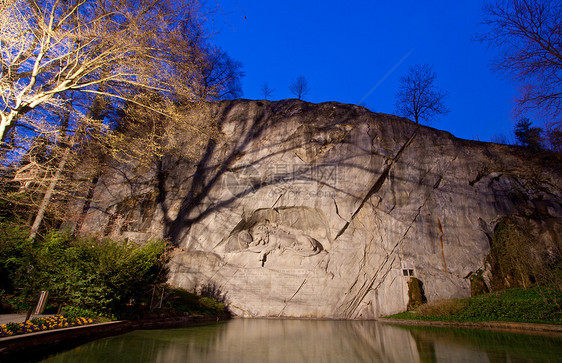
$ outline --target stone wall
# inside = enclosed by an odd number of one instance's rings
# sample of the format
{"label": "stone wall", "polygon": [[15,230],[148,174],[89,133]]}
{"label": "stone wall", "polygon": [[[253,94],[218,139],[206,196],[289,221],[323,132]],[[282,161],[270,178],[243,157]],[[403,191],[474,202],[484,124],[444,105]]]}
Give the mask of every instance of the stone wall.
{"label": "stone wall", "polygon": [[[192,290],[211,288],[222,293],[234,315],[249,317],[298,317],[368,319],[405,310],[408,303],[407,281],[414,275],[422,282],[425,296],[429,301],[470,295],[470,275],[488,268],[486,260],[496,223],[504,216],[519,215],[532,220],[541,235],[560,250],[562,206],[561,175],[558,161],[533,158],[520,148],[458,139],[449,134],[390,115],[372,113],[361,107],[336,103],[311,104],[295,100],[273,102],[238,100],[210,104],[222,131],[221,138],[208,144],[200,160],[195,163],[169,155],[149,170],[140,171],[131,164],[113,163],[100,179],[81,228],[83,234],[95,233],[141,241],[151,238],[168,238],[178,247],[171,263],[171,283]],[[544,220],[557,227],[546,231],[540,227]]]}

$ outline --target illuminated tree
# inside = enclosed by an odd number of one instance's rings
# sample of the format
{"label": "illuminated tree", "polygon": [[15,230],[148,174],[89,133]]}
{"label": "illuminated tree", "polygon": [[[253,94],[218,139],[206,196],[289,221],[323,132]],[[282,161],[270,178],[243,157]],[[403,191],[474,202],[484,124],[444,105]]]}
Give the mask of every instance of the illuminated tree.
{"label": "illuminated tree", "polygon": [[170,42],[181,35],[177,24],[193,20],[195,4],[189,0],[177,2],[154,0],[117,0],[113,1],[93,0],[15,0],[0,12],[0,142],[4,142],[10,131],[19,126],[35,132],[41,119],[38,108],[55,108],[64,106],[63,94],[69,91],[96,94],[133,102],[131,95],[141,89],[148,89],[164,91],[170,90],[174,78],[169,75],[170,68],[165,62],[169,58]]}

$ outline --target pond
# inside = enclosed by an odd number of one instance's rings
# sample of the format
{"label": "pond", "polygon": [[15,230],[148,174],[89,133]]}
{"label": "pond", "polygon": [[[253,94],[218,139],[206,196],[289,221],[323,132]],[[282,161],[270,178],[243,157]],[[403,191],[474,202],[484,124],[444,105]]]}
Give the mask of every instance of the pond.
{"label": "pond", "polygon": [[560,362],[562,357],[562,337],[558,335],[530,335],[481,330],[441,328],[399,327],[371,321],[276,320],[258,319],[235,319],[222,323],[189,328],[161,330],[143,330],[95,341],[55,355],[44,361],[51,362],[246,362],[440,362]]}

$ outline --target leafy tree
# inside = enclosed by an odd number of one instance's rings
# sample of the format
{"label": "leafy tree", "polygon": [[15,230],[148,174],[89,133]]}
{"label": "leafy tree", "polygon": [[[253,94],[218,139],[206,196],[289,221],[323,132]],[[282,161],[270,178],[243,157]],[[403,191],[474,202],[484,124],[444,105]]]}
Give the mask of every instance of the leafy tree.
{"label": "leafy tree", "polygon": [[10,270],[9,281],[13,287],[25,295],[35,297],[40,290],[50,291],[50,301],[72,305],[110,315],[122,316],[127,311],[127,304],[133,302],[137,304],[149,301],[154,286],[165,283],[167,276],[168,245],[163,242],[148,242],[144,246],[108,240],[82,239],[74,239],[69,234],[52,232],[43,240],[32,241],[20,235],[20,239],[5,236],[0,239],[3,249],[0,255],[0,269]]}
{"label": "leafy tree", "polygon": [[293,94],[300,100],[305,96],[309,94],[311,90],[311,89],[306,78],[305,77],[301,75],[293,82],[291,84],[289,87],[290,92]]}
{"label": "leafy tree", "polygon": [[435,84],[436,75],[431,66],[426,64],[415,65],[410,68],[407,74],[400,79],[400,83],[399,90],[396,95],[395,109],[397,114],[414,119],[416,123],[423,121],[428,123],[434,120],[439,116],[449,112],[444,103],[447,93],[439,89]]}
{"label": "leafy tree", "polygon": [[559,126],[562,121],[560,117],[562,109],[562,3],[557,0],[495,0],[487,3],[484,7],[484,18],[483,23],[487,26],[488,31],[478,36],[479,39],[500,50],[499,55],[494,64],[495,69],[510,75],[523,84],[522,91],[517,103],[517,107],[520,112],[530,109],[537,109]]}
{"label": "leafy tree", "polygon": [[[1,198],[24,202],[31,212],[36,212],[30,237],[35,237],[45,215],[56,210],[53,202],[65,199],[79,188],[76,181],[69,177],[80,161],[82,182],[95,179],[97,174],[95,158],[89,158],[90,164],[84,163],[86,152],[98,149],[97,156],[101,159],[106,155],[115,155],[126,149],[114,141],[121,136],[111,137],[116,123],[124,119],[124,113],[133,109],[139,114],[156,114],[141,120],[158,117],[161,123],[173,125],[167,129],[188,130],[193,134],[208,134],[208,127],[201,127],[199,120],[185,120],[172,105],[185,105],[193,101],[240,97],[241,93],[240,78],[243,74],[240,63],[233,60],[223,51],[206,43],[201,12],[196,0],[183,0],[179,2],[148,0],[121,0],[108,2],[100,0],[16,0],[2,3],[0,23],[0,155],[4,169],[0,176]],[[25,165],[20,164],[22,155],[28,155],[37,149],[37,140],[42,140],[45,149],[43,160],[36,159]],[[188,146],[190,152],[201,143]],[[157,103],[153,102],[155,93],[159,95]],[[147,134],[145,139],[151,139],[152,134]]]}
{"label": "leafy tree", "polygon": [[516,124],[514,128],[514,133],[518,142],[522,145],[527,146],[534,150],[538,150],[542,149],[543,141],[542,136],[543,132],[542,128],[536,127],[531,127],[532,123],[528,118],[521,118]]}
{"label": "leafy tree", "polygon": [[174,33],[174,24],[190,16],[185,2],[177,5],[153,0],[129,1],[75,0],[16,0],[0,13],[1,71],[0,94],[0,141],[4,141],[11,129],[18,125],[35,131],[38,116],[29,114],[42,106],[60,107],[63,101],[61,94],[71,90],[102,94],[123,99],[129,96],[113,87],[101,88],[104,83],[135,88],[166,89],[165,70],[160,60],[165,56],[165,49],[162,45],[162,35],[166,32]]}

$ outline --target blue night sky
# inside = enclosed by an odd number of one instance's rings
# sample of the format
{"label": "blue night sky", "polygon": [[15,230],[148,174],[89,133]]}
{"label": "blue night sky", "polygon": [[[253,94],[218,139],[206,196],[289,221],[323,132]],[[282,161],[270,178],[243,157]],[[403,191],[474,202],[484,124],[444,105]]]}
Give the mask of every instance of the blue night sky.
{"label": "blue night sky", "polygon": [[295,97],[288,90],[289,84],[301,74],[307,78],[311,91],[303,100],[316,103],[330,101],[364,105],[376,112],[393,113],[395,98],[400,78],[412,64],[427,63],[432,65],[437,75],[437,85],[450,93],[446,103],[451,112],[431,125],[461,138],[488,141],[493,135],[502,133],[512,139],[513,118],[511,110],[518,86],[504,75],[491,70],[490,63],[497,52],[472,39],[477,31],[484,29],[480,26],[482,1],[355,1],[294,1],[216,0],[221,10],[212,16],[211,25],[216,32],[211,41],[222,48],[233,58],[242,62],[246,76],[242,80],[244,99],[263,99],[262,86],[266,81],[275,91],[270,99],[275,100]]}

